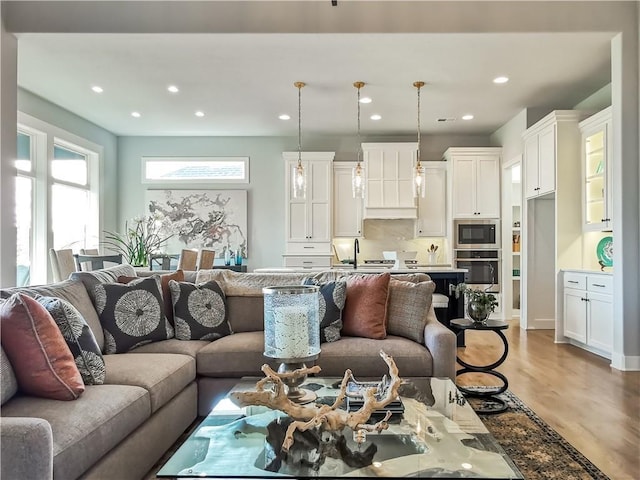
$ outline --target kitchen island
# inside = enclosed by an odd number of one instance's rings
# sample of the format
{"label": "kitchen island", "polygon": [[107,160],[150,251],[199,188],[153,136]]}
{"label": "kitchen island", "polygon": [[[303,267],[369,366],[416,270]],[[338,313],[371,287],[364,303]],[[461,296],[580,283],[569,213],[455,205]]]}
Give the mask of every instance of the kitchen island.
{"label": "kitchen island", "polygon": [[[425,266],[419,265],[403,268],[392,268],[388,266],[366,264],[360,265],[355,269],[350,265],[340,264],[329,269],[321,268],[283,267],[259,268],[253,271],[257,273],[280,273],[285,272],[314,274],[326,270],[341,272],[345,275],[356,274],[374,274],[387,272],[391,274],[424,273],[429,275],[436,285],[435,293],[439,293],[449,298],[447,310],[437,308],[436,313],[438,320],[449,328],[451,328],[450,322],[452,319],[464,317],[464,302],[462,297],[456,298],[452,288],[456,285],[464,282],[464,276],[468,269],[454,268],[448,265],[431,265]],[[464,332],[458,336],[458,346],[464,346]]]}

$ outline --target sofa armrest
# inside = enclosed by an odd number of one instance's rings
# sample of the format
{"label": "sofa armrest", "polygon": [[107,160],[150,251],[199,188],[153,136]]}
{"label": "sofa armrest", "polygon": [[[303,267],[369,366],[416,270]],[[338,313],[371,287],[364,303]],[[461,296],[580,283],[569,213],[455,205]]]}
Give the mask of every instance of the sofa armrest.
{"label": "sofa armrest", "polygon": [[0,477],[4,479],[19,479],[48,480],[53,479],[53,437],[50,424],[45,419],[20,417],[0,417],[0,456],[3,460],[0,464]]}
{"label": "sofa armrest", "polygon": [[456,335],[449,329],[437,320],[433,304],[427,314],[427,322],[424,331],[425,345],[429,350],[433,359],[433,377],[448,377],[455,382],[456,362]]}

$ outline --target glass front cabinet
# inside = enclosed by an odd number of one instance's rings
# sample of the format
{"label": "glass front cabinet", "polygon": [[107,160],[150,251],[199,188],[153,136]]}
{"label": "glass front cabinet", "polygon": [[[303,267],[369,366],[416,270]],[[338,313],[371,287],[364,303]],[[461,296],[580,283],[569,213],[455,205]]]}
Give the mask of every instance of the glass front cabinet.
{"label": "glass front cabinet", "polygon": [[583,179],[583,230],[588,231],[603,231],[612,229],[611,148],[612,125],[611,116],[611,107],[609,107],[579,123],[582,137]]}

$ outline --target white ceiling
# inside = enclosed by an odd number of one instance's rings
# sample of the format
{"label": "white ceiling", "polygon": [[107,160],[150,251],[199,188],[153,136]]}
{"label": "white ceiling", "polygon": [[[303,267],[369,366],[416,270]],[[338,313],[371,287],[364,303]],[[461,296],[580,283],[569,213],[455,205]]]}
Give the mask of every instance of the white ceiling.
{"label": "white ceiling", "polygon": [[[355,80],[367,83],[360,93],[374,101],[361,107],[363,135],[414,135],[417,121],[415,80],[423,80],[427,84],[422,91],[422,134],[490,134],[526,107],[572,108],[578,102],[610,82],[610,33],[426,34],[23,34],[19,34],[18,85],[119,135],[176,135],[261,136],[297,134],[297,90],[292,83],[299,80],[308,83],[302,91],[302,134],[355,134],[356,125],[356,90],[352,85]],[[495,86],[493,77],[506,74],[511,82]],[[166,92],[171,83],[181,88],[177,95]],[[91,85],[101,85],[105,92],[98,95],[91,91]],[[460,117],[468,112],[475,116],[473,121],[463,121]],[[292,115],[288,122],[277,119],[282,112]],[[375,112],[383,117],[377,123],[368,117]],[[438,123],[437,118],[455,118],[453,122]],[[141,111],[142,118],[132,118],[130,112]],[[206,112],[203,118],[194,117],[197,109]]]}

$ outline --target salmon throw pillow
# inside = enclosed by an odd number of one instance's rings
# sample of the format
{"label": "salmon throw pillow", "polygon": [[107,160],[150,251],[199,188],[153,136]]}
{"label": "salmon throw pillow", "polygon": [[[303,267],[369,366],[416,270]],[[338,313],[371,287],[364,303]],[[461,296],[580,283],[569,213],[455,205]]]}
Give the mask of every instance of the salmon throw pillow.
{"label": "salmon throw pillow", "polygon": [[389,273],[378,274],[350,275],[347,280],[347,292],[343,316],[343,326],[342,331],[343,335],[376,339],[385,339],[386,332],[387,303],[390,277]]}

